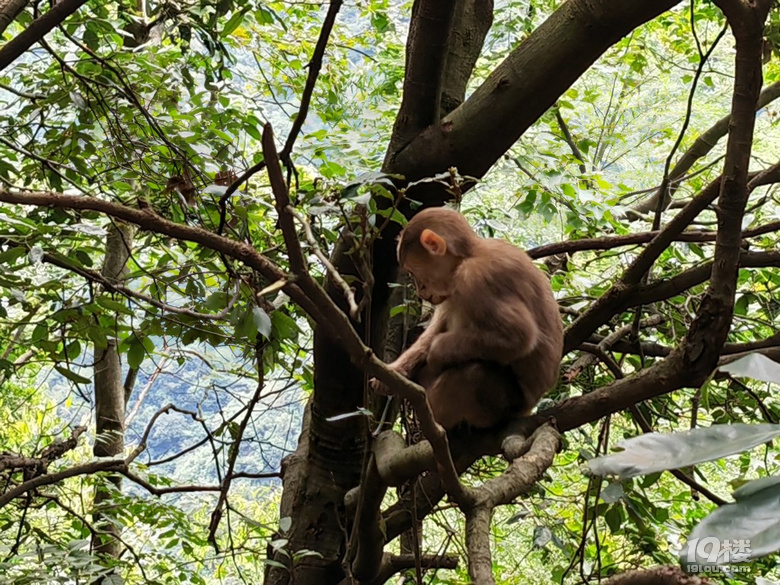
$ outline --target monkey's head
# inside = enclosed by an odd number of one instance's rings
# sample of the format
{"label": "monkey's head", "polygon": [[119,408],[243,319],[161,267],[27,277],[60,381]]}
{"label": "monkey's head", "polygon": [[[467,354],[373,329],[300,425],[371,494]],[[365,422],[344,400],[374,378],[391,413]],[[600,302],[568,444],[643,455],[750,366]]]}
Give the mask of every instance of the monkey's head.
{"label": "monkey's head", "polygon": [[397,250],[399,265],[409,273],[414,282],[419,296],[435,305],[445,301],[452,293],[454,274],[461,262],[472,254],[475,242],[478,238],[461,214],[447,208],[429,208],[416,214],[401,232]]}

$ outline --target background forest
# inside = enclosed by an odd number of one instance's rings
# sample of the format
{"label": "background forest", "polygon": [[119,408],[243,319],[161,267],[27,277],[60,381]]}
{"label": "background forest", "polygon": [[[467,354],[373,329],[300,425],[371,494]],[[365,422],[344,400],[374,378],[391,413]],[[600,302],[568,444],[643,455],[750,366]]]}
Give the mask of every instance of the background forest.
{"label": "background forest", "polygon": [[[357,0],[307,1],[201,0],[116,2],[0,0],[0,583],[286,584],[397,583],[727,583],[780,582],[774,556],[751,560],[749,574],[721,574],[699,581],[680,574],[678,554],[694,527],[748,481],[778,474],[778,452],[768,431],[753,442],[714,434],[706,440],[736,457],[665,467],[624,481],[587,472],[586,463],[627,437],[731,423],[778,423],[776,362],[755,362],[744,371],[717,369],[749,353],[780,361],[780,198],[780,7],[768,0],[567,0]],[[416,209],[446,202],[457,206],[482,236],[508,239],[521,247],[549,274],[567,332],[560,381],[523,427],[447,438],[427,417],[424,396],[381,366],[406,346],[428,314],[395,266],[394,237]],[[402,400],[374,396],[365,384],[370,376],[382,377]],[[394,432],[377,426],[381,417],[395,421]]]}

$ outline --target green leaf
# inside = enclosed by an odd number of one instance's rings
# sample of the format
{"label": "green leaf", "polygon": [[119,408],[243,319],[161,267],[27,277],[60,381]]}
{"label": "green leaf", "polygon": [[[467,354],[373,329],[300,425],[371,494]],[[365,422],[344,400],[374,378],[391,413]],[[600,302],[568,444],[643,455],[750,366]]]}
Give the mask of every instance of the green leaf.
{"label": "green leaf", "polygon": [[244,125],[244,130],[253,138],[258,141],[261,141],[262,137],[260,132],[256,126],[250,123]]}
{"label": "green leaf", "polygon": [[669,434],[649,433],[620,442],[617,447],[623,450],[615,454],[591,459],[588,463],[591,472],[598,475],[617,475],[624,479],[665,470],[677,469],[733,455],[767,442],[780,435],[780,425],[772,424],[741,424],[717,425]]}
{"label": "green leaf", "polygon": [[11,247],[7,250],[3,252],[0,252],[0,264],[11,266],[16,260],[22,257],[26,256],[27,252],[25,248],[20,246],[21,247]]}
{"label": "green leaf", "polygon": [[45,323],[39,323],[34,327],[31,337],[31,341],[34,345],[44,339],[48,338],[49,330]]}
{"label": "green leaf", "polygon": [[91,380],[77,374],[66,368],[59,365],[55,365],[55,370],[61,374],[68,379],[78,384],[90,384]]}
{"label": "green leaf", "polygon": [[138,337],[137,335],[133,335],[127,354],[129,368],[138,369],[146,356],[146,350],[142,341]]}
{"label": "green leaf", "polygon": [[611,506],[604,516],[607,525],[612,533],[618,533],[622,527],[623,517],[622,508],[619,506]]}
{"label": "green leaf", "polygon": [[611,482],[607,487],[603,489],[600,495],[601,498],[605,503],[610,504],[617,502],[623,497],[624,493],[622,484],[619,482]]}
{"label": "green leaf", "polygon": [[[734,492],[735,503],[721,506],[697,525],[688,537],[686,544],[680,552],[680,558],[683,563],[700,564],[727,564],[744,561],[764,556],[780,550],[780,477],[766,477],[746,484]],[[726,550],[725,541],[749,543],[747,550],[738,551],[745,554],[740,559],[728,554],[718,556],[710,554],[714,545],[716,554],[718,550]]]}
{"label": "green leaf", "polygon": [[275,311],[271,314],[272,332],[273,337],[277,339],[296,339],[300,330],[296,322],[288,315],[281,311]]}
{"label": "green leaf", "polygon": [[268,314],[260,307],[254,307],[252,313],[255,330],[264,337],[268,338],[270,336],[272,328],[272,323]]}
{"label": "green leaf", "polygon": [[208,309],[218,311],[224,309],[229,301],[230,298],[228,294],[224,292],[217,292],[210,295],[205,301],[205,305]]}
{"label": "green leaf", "polygon": [[231,35],[242,23],[247,12],[248,12],[249,8],[247,7],[242,10],[235,13],[233,15],[228,21],[225,25],[222,31],[221,36],[225,38]]}
{"label": "green leaf", "polygon": [[67,343],[66,350],[66,354],[69,360],[74,360],[81,355],[81,345],[78,340],[74,340],[68,344]]}
{"label": "green leaf", "polygon": [[89,339],[93,342],[96,350],[103,350],[107,349],[108,345],[108,339],[106,334],[104,330],[98,326],[94,325],[87,328],[87,335]]}
{"label": "green leaf", "polygon": [[105,309],[113,313],[126,314],[124,315],[132,316],[133,312],[126,304],[127,303],[117,301],[105,295],[101,295],[96,298],[96,303]]}

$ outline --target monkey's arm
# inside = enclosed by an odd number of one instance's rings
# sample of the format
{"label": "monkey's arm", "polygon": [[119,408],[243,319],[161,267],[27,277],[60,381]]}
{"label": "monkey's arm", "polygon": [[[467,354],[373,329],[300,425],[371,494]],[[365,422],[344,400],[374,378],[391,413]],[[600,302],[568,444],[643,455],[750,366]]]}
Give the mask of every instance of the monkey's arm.
{"label": "monkey's arm", "polygon": [[394,361],[388,365],[409,378],[425,362],[434,338],[442,333],[445,329],[447,308],[443,306],[438,306],[434,312],[433,316],[429,325],[413,344]]}
{"label": "monkey's arm", "polygon": [[454,331],[441,333],[433,341],[428,353],[428,364],[438,371],[457,364],[474,360],[481,360],[509,364],[533,351],[539,341],[540,331],[536,321],[529,308],[517,299],[510,303],[506,301],[497,301],[492,312],[469,311],[469,326]]}
{"label": "monkey's arm", "polygon": [[[419,368],[426,362],[433,340],[444,331],[446,323],[446,308],[441,306],[436,309],[429,325],[413,344],[388,366],[407,377],[412,377]],[[376,379],[372,378],[369,382],[375,391],[383,394],[387,394],[387,388]]]}

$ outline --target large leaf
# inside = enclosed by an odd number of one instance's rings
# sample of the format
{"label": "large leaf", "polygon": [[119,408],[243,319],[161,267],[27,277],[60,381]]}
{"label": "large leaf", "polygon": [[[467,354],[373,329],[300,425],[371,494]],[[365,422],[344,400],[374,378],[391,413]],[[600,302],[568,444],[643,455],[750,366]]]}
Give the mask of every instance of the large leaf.
{"label": "large leaf", "polygon": [[617,475],[624,479],[671,469],[676,469],[711,460],[717,459],[742,452],[769,441],[780,434],[780,425],[774,424],[749,425],[744,423],[730,425],[716,425],[706,428],[698,428],[677,433],[664,434],[650,433],[629,439],[616,445],[623,451],[615,454],[592,459],[587,463],[592,473],[600,475]]}
{"label": "large leaf", "polygon": [[[780,550],[780,477],[770,477],[748,483],[733,493],[737,503],[721,506],[697,525],[688,537],[688,541],[679,554],[683,563],[701,563],[720,564],[757,558]],[[729,551],[717,557],[712,552]],[[734,553],[745,553],[736,558]],[[741,544],[745,545],[745,549],[739,550]]]}
{"label": "large leaf", "polygon": [[780,364],[759,353],[750,353],[732,362],[720,367],[719,370],[730,374],[737,377],[746,377],[770,383],[780,384]]}

